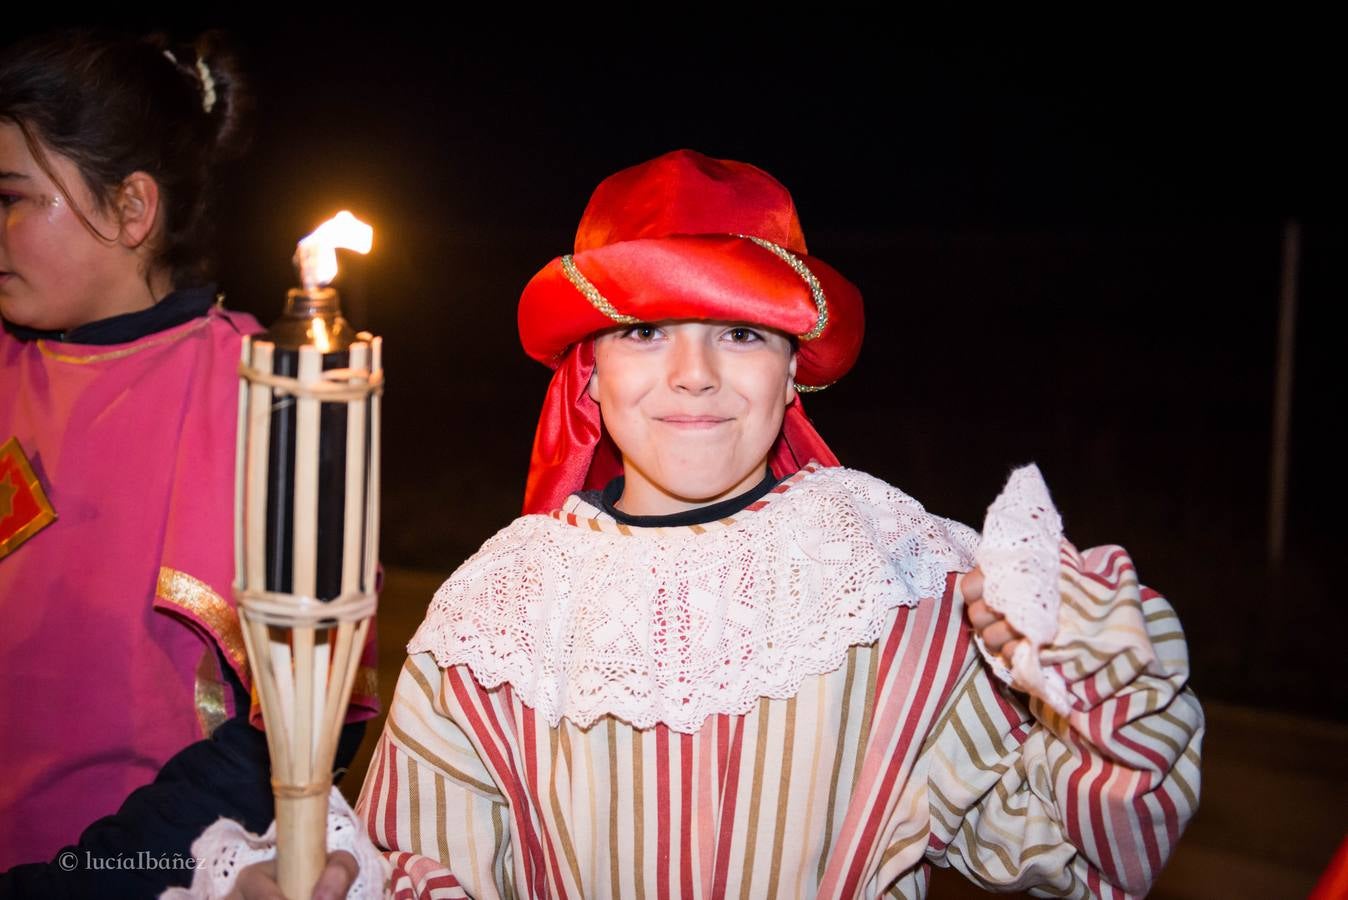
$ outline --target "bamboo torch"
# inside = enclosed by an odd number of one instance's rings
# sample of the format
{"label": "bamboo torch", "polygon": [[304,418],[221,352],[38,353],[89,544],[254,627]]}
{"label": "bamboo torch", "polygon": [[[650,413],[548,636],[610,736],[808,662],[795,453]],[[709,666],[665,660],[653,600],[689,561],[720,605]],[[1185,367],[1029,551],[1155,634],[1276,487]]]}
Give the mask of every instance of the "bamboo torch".
{"label": "bamboo torch", "polygon": [[328,796],[337,741],[376,604],[374,585],[378,538],[380,396],[382,392],[381,338],[354,331],[342,316],[338,294],[329,285],[337,273],[336,248],[369,252],[373,230],[344,211],[299,243],[295,258],[303,287],[289,291],[283,316],[264,334],[244,341],[241,364],[236,511],[236,589],[244,638],[262,709],[272,764],[276,812],[279,885],[288,899],[308,898],[325,863]]}

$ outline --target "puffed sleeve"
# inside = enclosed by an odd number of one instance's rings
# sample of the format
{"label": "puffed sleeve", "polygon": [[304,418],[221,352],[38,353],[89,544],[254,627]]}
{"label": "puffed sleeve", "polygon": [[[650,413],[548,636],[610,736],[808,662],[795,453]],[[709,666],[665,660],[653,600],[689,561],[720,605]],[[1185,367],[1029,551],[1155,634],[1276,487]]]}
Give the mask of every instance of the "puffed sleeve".
{"label": "puffed sleeve", "polygon": [[495,783],[466,732],[451,717],[444,693],[444,674],[429,654],[415,654],[406,661],[356,809],[374,843],[386,853],[394,868],[392,889],[394,898],[493,898],[512,893],[510,817],[507,798]]}
{"label": "puffed sleeve", "polygon": [[926,858],[937,865],[954,867],[984,888],[1073,897],[1124,897],[1144,894],[1156,878],[1198,803],[1202,711],[1188,683],[1187,647],[1177,616],[1163,596],[1139,584],[1131,559],[1121,547],[1094,548],[1081,555],[1065,541],[1062,546],[1060,626],[1055,641],[1041,649],[1041,664],[1063,677],[1074,709],[1063,717],[1042,701],[1010,690],[982,664],[971,665],[925,744],[917,768],[927,779],[931,831]]}

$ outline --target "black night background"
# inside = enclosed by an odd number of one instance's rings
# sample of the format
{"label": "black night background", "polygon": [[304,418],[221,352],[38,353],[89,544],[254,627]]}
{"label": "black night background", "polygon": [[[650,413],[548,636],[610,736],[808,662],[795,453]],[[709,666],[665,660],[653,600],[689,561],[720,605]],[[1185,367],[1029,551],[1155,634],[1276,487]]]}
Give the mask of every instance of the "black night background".
{"label": "black night background", "polygon": [[[390,567],[447,573],[519,511],[536,417],[550,373],[524,356],[515,333],[515,304],[526,280],[569,246],[591,189],[611,172],[681,146],[760,165],[792,190],[811,250],[862,288],[868,323],[861,363],[837,385],[805,400],[810,415],[842,461],[900,486],[934,512],[977,525],[1013,465],[1037,461],[1078,547],[1117,542],[1130,549],[1143,580],[1171,598],[1189,635],[1195,689],[1203,700],[1320,720],[1330,729],[1348,720],[1343,626],[1333,587],[1345,547],[1341,351],[1337,309],[1347,289],[1342,52],[1314,34],[1261,32],[1243,37],[1110,35],[1105,24],[1055,42],[916,41],[860,15],[810,21],[778,9],[764,19],[731,22],[703,8],[601,29],[601,13],[555,10],[525,27],[313,16],[313,21],[144,15],[114,23],[129,30],[165,29],[185,39],[208,25],[226,28],[243,56],[256,101],[252,152],[229,172],[219,211],[220,280],[229,304],[270,322],[295,278],[289,262],[296,240],[339,209],[349,208],[376,228],[369,258],[344,257],[341,288],[351,321],[386,338],[384,561]],[[1300,229],[1284,560],[1270,561],[1270,507],[1277,335],[1288,222]],[[1328,812],[1330,826],[1308,860],[1289,849],[1276,865],[1322,867],[1343,833],[1343,814]],[[61,23],[55,21],[6,27],[6,39]],[[1247,800],[1212,798],[1212,808],[1248,811]],[[1343,786],[1342,760],[1322,765]]]}

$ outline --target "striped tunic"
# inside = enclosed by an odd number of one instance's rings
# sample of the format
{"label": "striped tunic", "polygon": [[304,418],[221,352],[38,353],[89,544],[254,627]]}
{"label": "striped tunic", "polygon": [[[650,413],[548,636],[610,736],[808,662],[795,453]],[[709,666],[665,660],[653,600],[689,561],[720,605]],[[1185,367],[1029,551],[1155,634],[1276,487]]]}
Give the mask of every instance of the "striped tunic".
{"label": "striped tunic", "polygon": [[925,896],[930,865],[952,866],[986,888],[1071,897],[1141,895],[1153,882],[1198,803],[1202,712],[1187,685],[1187,652],[1178,620],[1165,598],[1139,585],[1129,556],[1117,546],[1080,553],[1063,545],[1061,630],[1041,659],[1067,682],[1077,708],[1067,719],[994,679],[976,651],[953,572],[941,599],[892,610],[880,640],[851,648],[838,670],[808,678],[790,699],[762,699],[748,714],[713,716],[691,735],[656,726],[641,731],[609,716],[582,730],[564,718],[551,728],[506,685],[485,690],[462,664],[443,669],[425,652],[408,658],[357,809],[375,843],[389,852],[397,897],[717,898]]}

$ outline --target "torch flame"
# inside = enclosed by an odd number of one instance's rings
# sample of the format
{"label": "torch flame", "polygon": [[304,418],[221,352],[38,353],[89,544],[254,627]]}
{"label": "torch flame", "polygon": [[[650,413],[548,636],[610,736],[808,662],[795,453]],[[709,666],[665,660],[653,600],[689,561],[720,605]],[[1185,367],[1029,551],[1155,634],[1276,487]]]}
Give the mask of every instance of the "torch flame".
{"label": "torch flame", "polygon": [[299,267],[303,286],[308,291],[331,283],[336,277],[338,270],[336,248],[349,249],[366,255],[372,247],[373,233],[372,227],[360,221],[350,212],[342,210],[298,243],[296,254],[296,263]]}

